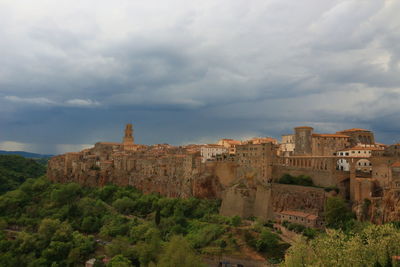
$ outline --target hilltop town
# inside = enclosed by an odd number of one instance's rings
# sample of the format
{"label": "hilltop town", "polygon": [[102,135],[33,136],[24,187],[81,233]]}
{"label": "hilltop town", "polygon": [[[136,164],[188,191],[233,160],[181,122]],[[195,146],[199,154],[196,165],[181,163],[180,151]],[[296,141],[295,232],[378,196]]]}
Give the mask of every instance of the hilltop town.
{"label": "hilltop town", "polygon": [[[88,186],[101,186],[110,183],[122,186],[132,185],[146,193],[157,193],[169,197],[178,197],[221,198],[222,202],[220,214],[230,216],[238,215],[244,218],[255,216],[265,220],[288,221],[311,227],[324,227],[323,211],[326,199],[330,196],[339,196],[349,201],[358,219],[381,223],[400,219],[400,144],[385,145],[375,142],[374,132],[363,129],[350,129],[326,134],[316,133],[312,127],[303,126],[294,128],[293,134],[283,135],[281,141],[268,137],[243,140],[221,139],[215,144],[176,146],[166,144],[142,145],[134,143],[133,125],[127,124],[122,143],[98,142],[93,147],[79,152],[69,153],[53,157],[48,164],[47,176],[54,182],[76,182]],[[297,183],[304,180],[307,184]]]}

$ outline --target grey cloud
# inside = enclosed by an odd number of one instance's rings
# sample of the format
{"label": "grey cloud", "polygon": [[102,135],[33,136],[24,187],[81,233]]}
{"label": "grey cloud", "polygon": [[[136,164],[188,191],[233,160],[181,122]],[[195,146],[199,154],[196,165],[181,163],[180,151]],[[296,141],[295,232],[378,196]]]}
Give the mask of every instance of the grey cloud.
{"label": "grey cloud", "polygon": [[[400,21],[397,15],[400,5],[397,1],[368,1],[344,0],[326,1],[308,0],[299,2],[276,0],[260,1],[198,1],[190,2],[178,0],[156,3],[143,3],[121,0],[118,4],[105,1],[88,1],[75,6],[67,1],[58,0],[50,3],[39,1],[33,6],[19,7],[17,2],[6,1],[0,9],[0,54],[2,61],[0,68],[0,127],[6,130],[0,134],[0,141],[41,144],[33,147],[51,153],[62,148],[59,144],[89,144],[99,140],[119,140],[122,124],[132,121],[136,126],[137,141],[144,143],[168,142],[178,144],[199,140],[211,140],[226,136],[271,135],[277,137],[299,124],[309,124],[318,130],[327,132],[350,127],[370,128],[382,136],[382,141],[390,142],[396,138],[398,106],[400,82]],[[383,126],[383,121],[391,126]]]}

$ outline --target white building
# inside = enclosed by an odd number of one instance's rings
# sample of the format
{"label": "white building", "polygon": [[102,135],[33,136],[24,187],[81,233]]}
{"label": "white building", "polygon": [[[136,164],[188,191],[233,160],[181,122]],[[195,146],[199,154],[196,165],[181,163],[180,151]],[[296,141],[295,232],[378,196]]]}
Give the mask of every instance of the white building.
{"label": "white building", "polygon": [[371,162],[367,159],[364,159],[370,157],[371,157],[373,149],[374,150],[382,150],[382,148],[381,147],[369,146],[358,146],[354,147],[341,150],[336,153],[336,156],[340,158],[337,162],[337,167],[339,170],[348,171],[350,170],[350,165],[349,161],[350,159],[345,159],[348,158],[363,158],[356,162],[356,170],[359,171],[368,172],[372,170],[372,166]]}
{"label": "white building", "polygon": [[228,153],[230,151],[226,147],[219,145],[209,144],[211,145],[206,145],[201,147],[200,151],[201,155],[201,159],[203,163],[207,161],[215,159],[216,156],[224,153]]}
{"label": "white building", "polygon": [[290,156],[294,152],[295,146],[295,136],[294,134],[290,134],[288,135],[282,135],[282,141],[279,145],[279,155],[282,156]]}

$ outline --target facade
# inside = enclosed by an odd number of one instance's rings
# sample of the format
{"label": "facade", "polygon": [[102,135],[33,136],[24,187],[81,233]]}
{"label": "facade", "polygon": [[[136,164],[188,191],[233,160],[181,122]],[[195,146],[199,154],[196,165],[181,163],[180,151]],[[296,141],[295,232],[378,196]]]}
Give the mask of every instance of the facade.
{"label": "facade", "polygon": [[217,156],[228,152],[228,150],[226,147],[219,145],[210,144],[208,145],[202,146],[200,150],[201,158],[201,159],[203,163],[207,161],[213,160],[217,160],[216,159]]}
{"label": "facade", "polygon": [[372,145],[375,144],[375,140],[373,132],[372,132],[368,130],[356,128],[355,128],[344,130],[336,133],[349,136],[349,141],[351,142],[351,146],[354,146],[362,144],[368,144]]}
{"label": "facade", "polygon": [[349,146],[350,144],[349,139],[350,137],[345,135],[337,134],[318,134],[314,133],[313,135],[312,133],[312,155],[315,156],[334,156],[336,152],[337,151],[345,148]]}
{"label": "facade", "polygon": [[290,134],[288,135],[282,135],[282,140],[280,144],[279,145],[279,150],[278,152],[280,156],[289,156],[293,155],[295,147],[295,136],[294,134]]}
{"label": "facade", "polygon": [[242,141],[230,139],[220,139],[217,144],[223,146],[229,150],[228,153],[234,155],[236,152],[236,146],[242,144]]}
{"label": "facade", "polygon": [[306,227],[315,228],[323,228],[324,226],[324,221],[318,216],[314,214],[302,212],[300,211],[284,210],[276,213],[276,221],[277,221],[281,223],[285,221],[302,225]]}
{"label": "facade", "polygon": [[366,158],[372,157],[372,151],[383,151],[383,149],[379,147],[370,146],[364,147],[366,146],[357,146],[355,147],[347,148],[336,152],[337,157],[339,158],[337,164],[339,170],[350,171],[350,164],[348,158],[360,158],[356,163],[356,171],[368,172],[372,172],[372,162]]}
{"label": "facade", "polygon": [[299,156],[307,156],[312,155],[312,134],[314,129],[312,127],[304,126],[300,126],[302,127],[297,127],[293,130],[295,130],[295,142],[294,155]]}
{"label": "facade", "polygon": [[256,179],[267,182],[272,180],[272,166],[274,158],[278,147],[271,142],[270,143],[254,144],[246,144],[237,146],[236,156],[236,160],[239,178],[242,177],[246,177],[250,179]]}

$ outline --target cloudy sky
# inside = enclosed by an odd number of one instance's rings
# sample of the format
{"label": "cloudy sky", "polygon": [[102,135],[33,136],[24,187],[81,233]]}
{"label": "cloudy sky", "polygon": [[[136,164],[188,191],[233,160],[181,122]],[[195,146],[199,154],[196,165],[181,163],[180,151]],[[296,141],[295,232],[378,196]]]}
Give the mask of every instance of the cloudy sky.
{"label": "cloudy sky", "polygon": [[79,150],[86,145],[101,141],[121,141],[124,123],[134,123],[136,142],[144,144],[161,143],[181,144],[213,142],[222,137],[241,138],[256,136],[278,136],[291,132],[294,126],[311,125],[319,132],[329,132],[356,127],[374,130],[378,141],[392,144],[400,139],[400,1],[396,0],[198,0],[145,0],[87,0],[83,1],[59,0],[0,0],[0,149],[29,151],[43,153],[59,153]]}

